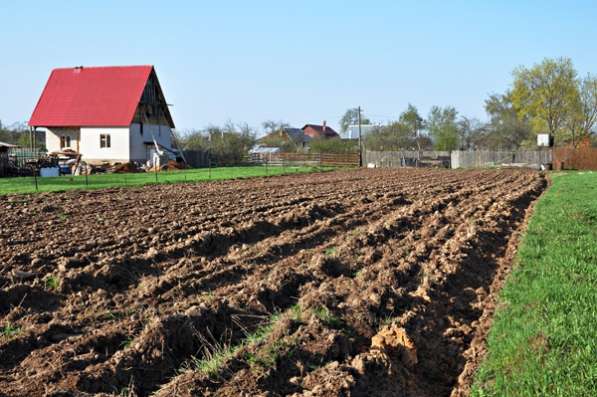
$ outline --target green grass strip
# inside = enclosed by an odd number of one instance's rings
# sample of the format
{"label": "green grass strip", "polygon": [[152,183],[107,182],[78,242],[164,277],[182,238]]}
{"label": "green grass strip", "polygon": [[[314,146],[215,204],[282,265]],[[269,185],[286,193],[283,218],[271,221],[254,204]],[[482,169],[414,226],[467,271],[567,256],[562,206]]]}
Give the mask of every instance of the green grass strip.
{"label": "green grass strip", "polygon": [[239,351],[247,347],[261,342],[266,339],[271,332],[275,324],[280,318],[280,314],[273,314],[266,324],[260,327],[252,333],[246,335],[246,338],[237,345],[233,345],[221,343],[214,343],[204,351],[204,358],[191,358],[191,368],[206,375],[212,376],[218,373],[228,361],[237,355]]}
{"label": "green grass strip", "polygon": [[538,203],[518,252],[518,264],[500,294],[500,302],[488,340],[488,356],[478,371],[473,388],[472,396],[597,396],[597,173],[591,172],[553,174],[553,184]]}
{"label": "green grass strip", "polygon": [[[140,186],[152,184],[156,184],[156,173],[145,173],[99,174],[87,176],[68,176],[37,178],[38,187],[36,191],[35,179],[31,177],[0,178],[0,195],[26,193],[62,191],[82,189],[93,189]],[[301,166],[293,167],[271,166],[244,166],[240,167],[223,167],[208,169],[208,168],[157,172],[157,184],[172,183],[199,182],[203,181],[232,179],[315,172],[332,170],[332,167],[323,167]]]}

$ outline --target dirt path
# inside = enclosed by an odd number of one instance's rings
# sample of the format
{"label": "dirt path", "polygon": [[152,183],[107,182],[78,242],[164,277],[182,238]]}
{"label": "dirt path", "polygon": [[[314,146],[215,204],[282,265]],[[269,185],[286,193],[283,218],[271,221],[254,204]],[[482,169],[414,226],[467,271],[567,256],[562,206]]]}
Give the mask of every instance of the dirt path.
{"label": "dirt path", "polygon": [[[214,183],[147,187],[136,189],[18,196],[0,198],[0,325],[15,331],[0,337],[0,396],[119,394],[145,396],[152,395],[357,395],[449,396],[474,352],[471,347],[494,282],[510,264],[512,236],[517,234],[529,206],[547,184],[538,173],[518,170],[453,172],[428,170],[363,170]],[[219,356],[227,358],[207,372],[198,363],[214,363]]]}

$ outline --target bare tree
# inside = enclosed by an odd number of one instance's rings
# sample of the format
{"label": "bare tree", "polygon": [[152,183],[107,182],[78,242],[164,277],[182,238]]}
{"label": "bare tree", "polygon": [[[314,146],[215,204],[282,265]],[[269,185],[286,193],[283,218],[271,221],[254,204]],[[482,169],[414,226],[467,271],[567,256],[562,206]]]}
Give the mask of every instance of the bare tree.
{"label": "bare tree", "polygon": [[271,133],[276,132],[284,128],[291,126],[287,123],[282,121],[278,121],[268,120],[263,122],[262,121],[262,126],[266,134],[270,134]]}

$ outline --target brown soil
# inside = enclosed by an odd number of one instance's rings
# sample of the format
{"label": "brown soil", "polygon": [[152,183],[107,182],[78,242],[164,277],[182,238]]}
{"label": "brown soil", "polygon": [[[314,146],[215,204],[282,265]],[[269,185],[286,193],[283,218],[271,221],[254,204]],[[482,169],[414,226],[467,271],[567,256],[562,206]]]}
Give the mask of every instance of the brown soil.
{"label": "brown soil", "polygon": [[[454,172],[438,170],[363,170],[225,182],[4,197],[0,201],[0,326],[18,330],[0,336],[0,396],[172,395],[189,396],[293,395],[304,396],[445,396],[466,394],[465,386],[492,312],[496,292],[509,266],[528,207],[547,185],[544,177],[534,171],[498,170]],[[223,349],[233,352],[210,372],[198,370],[197,362]]]}

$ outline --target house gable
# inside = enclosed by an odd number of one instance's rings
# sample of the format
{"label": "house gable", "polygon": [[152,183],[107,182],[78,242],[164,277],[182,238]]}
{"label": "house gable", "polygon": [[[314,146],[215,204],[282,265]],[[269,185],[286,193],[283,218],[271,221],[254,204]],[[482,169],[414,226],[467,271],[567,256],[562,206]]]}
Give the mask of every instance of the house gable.
{"label": "house gable", "polygon": [[133,118],[133,123],[145,124],[164,125],[175,128],[173,120],[169,111],[168,106],[156,73],[155,70],[152,69],[144,88]]}

